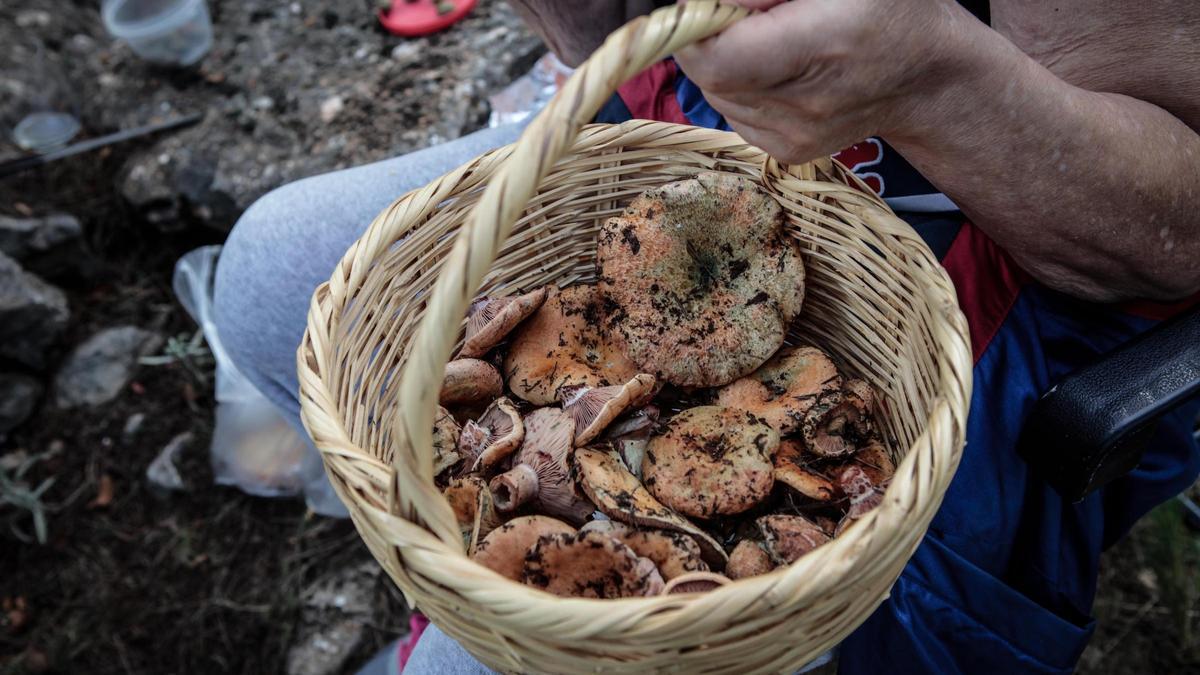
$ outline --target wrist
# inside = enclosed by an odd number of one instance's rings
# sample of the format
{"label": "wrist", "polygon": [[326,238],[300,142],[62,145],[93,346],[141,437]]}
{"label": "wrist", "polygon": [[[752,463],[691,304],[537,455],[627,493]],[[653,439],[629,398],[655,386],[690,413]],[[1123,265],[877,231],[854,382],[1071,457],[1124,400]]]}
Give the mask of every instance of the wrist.
{"label": "wrist", "polygon": [[1013,109],[1015,96],[1034,87],[1040,67],[1002,36],[957,6],[954,12],[943,13],[928,39],[937,46],[929,50],[922,63],[920,79],[899,102],[889,127],[881,133],[893,146],[930,149],[944,148],[946,142],[977,136],[978,127],[987,123],[987,119]]}

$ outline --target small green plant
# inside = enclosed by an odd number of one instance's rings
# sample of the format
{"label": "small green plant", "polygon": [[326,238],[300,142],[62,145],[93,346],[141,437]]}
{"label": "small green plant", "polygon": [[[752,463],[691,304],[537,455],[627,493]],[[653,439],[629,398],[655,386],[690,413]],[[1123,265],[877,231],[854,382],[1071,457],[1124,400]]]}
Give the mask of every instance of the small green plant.
{"label": "small green plant", "polygon": [[1148,518],[1149,526],[1146,535],[1148,560],[1153,568],[1161,588],[1161,601],[1170,613],[1178,634],[1181,650],[1189,654],[1197,654],[1200,650],[1200,642],[1197,638],[1197,609],[1200,605],[1200,536],[1186,528],[1182,506],[1177,500],[1171,500],[1152,511]]}
{"label": "small green plant", "polygon": [[204,336],[202,330],[197,330],[189,336],[185,333],[169,337],[161,355],[143,357],[138,360],[140,364],[146,366],[161,366],[179,363],[200,383],[207,383],[214,361],[211,353],[204,342]]}
{"label": "small green plant", "polygon": [[[11,506],[17,510],[6,519],[10,530],[16,538],[27,543],[35,539],[40,544],[45,544],[48,538],[47,507],[41,498],[55,482],[55,477],[48,477],[35,487],[31,487],[24,477],[34,465],[57,454],[58,450],[52,450],[38,455],[27,456],[22,452],[11,453],[0,459],[0,507]],[[27,513],[32,520],[34,533],[32,538],[20,527],[19,521],[23,520],[21,513]]]}

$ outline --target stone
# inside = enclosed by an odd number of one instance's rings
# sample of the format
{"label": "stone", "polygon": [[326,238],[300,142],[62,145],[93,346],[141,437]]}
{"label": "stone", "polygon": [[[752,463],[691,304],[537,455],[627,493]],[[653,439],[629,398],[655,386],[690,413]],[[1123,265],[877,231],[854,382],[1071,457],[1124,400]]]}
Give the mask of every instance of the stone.
{"label": "stone", "polygon": [[184,490],[185,484],[177,466],[177,460],[180,455],[192,441],[194,435],[190,432],[183,432],[173,437],[163,448],[147,468],[146,473],[147,480],[155,487],[169,491]]}
{"label": "stone", "polygon": [[36,406],[43,388],[40,382],[34,378],[22,375],[0,373],[0,439],[27,420]]}
{"label": "stone", "polygon": [[287,675],[329,675],[344,671],[347,659],[355,650],[361,641],[367,624],[372,621],[375,589],[381,571],[377,563],[372,560],[345,569],[309,585],[301,592],[303,628],[299,631],[300,639],[289,649],[286,666]]}
{"label": "stone", "polygon": [[75,349],[61,366],[55,379],[56,405],[60,408],[69,408],[81,406],[99,406],[115,398],[132,378],[138,365],[138,359],[155,351],[164,343],[162,337],[156,333],[132,326],[122,326],[104,330],[94,335]]}
{"label": "stone", "polygon": [[18,261],[26,261],[31,255],[44,254],[62,245],[78,241],[82,232],[79,221],[73,216],[66,214],[56,214],[40,218],[15,218],[0,216],[0,251]]}
{"label": "stone", "polygon": [[7,357],[34,368],[41,368],[46,364],[46,351],[60,338],[70,316],[66,296],[62,291],[26,271],[15,261],[0,252],[0,357]]}

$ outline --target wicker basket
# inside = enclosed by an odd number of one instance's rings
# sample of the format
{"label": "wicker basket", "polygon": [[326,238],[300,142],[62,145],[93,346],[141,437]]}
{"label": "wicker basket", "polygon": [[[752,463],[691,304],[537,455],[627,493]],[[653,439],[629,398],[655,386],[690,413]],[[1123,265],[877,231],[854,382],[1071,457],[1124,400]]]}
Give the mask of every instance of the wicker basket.
{"label": "wicker basket", "polygon": [[[298,354],[303,418],[336,488],[370,550],[411,602],[485,664],[509,672],[778,672],[795,668],[840,641],[882,602],[937,510],[960,458],[971,386],[971,362],[966,326],[947,276],[922,241],[851,173],[832,160],[794,166],[780,164],[732,133],[652,122],[584,126],[618,83],[681,47],[715,33],[745,15],[743,10],[701,0],[635,20],[611,36],[513,145],[493,151],[400,198],[376,219],[313,298],[308,329]],[[562,599],[507,580],[467,559],[455,518],[433,483],[431,429],[443,368],[459,340],[467,303],[479,293],[506,294],[548,283],[563,285],[593,278],[596,230],[642,190],[707,170],[750,176],[778,198],[806,255],[809,297],[791,339],[823,345],[847,370],[878,385],[887,411],[884,426],[892,451],[903,458],[881,506],[838,538],[786,568],[730,584],[706,594],[613,600]]]}

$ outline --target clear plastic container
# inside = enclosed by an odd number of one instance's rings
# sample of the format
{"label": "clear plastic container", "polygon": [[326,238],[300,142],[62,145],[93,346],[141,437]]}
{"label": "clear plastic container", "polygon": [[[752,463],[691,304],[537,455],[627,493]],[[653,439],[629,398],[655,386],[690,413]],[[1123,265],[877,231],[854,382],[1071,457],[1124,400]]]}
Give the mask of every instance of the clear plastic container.
{"label": "clear plastic container", "polygon": [[114,37],[128,42],[134,52],[147,61],[167,66],[190,66],[199,61],[211,48],[213,39],[212,25],[205,0],[105,0],[102,9],[103,20],[108,30]]}

